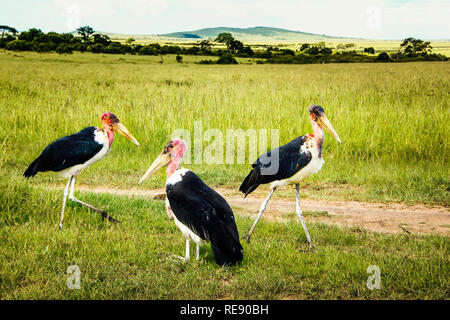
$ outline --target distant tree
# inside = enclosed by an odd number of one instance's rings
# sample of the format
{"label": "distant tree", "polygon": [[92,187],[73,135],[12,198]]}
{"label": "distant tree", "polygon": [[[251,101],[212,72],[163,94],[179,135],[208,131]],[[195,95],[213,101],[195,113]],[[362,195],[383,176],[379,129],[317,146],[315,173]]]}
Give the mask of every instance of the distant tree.
{"label": "distant tree", "polygon": [[94,29],[89,26],[83,26],[85,27],[81,27],[76,30],[77,32],[82,38],[85,43],[88,43],[90,39],[91,35],[95,33]]}
{"label": "distant tree", "polygon": [[389,56],[390,55],[385,52],[382,52],[377,56],[376,61],[382,61],[386,62],[391,60]]}
{"label": "distant tree", "polygon": [[176,58],[176,60],[178,63],[182,63],[183,57],[181,55],[177,55]]}
{"label": "distant tree", "polygon": [[200,44],[200,49],[203,51],[208,51],[210,50],[212,45],[210,41],[208,40],[202,40],[201,42],[200,40],[199,46]]}
{"label": "distant tree", "polygon": [[346,48],[344,44],[338,44],[337,47],[338,50],[344,50]]}
{"label": "distant tree", "polygon": [[242,53],[245,51],[249,52],[249,50],[248,49],[244,49],[244,45],[241,41],[234,39],[231,33],[221,33],[216,37],[215,41],[221,43],[225,43],[227,47],[228,51],[229,51],[234,54],[237,53]]}
{"label": "distant tree", "polygon": [[244,50],[244,46],[242,42],[238,40],[233,40],[228,43],[227,42],[227,47],[230,52],[233,53],[238,53],[243,51]]}
{"label": "distant tree", "polygon": [[23,40],[31,42],[32,41],[36,38],[38,38],[44,34],[42,31],[42,30],[36,28],[32,28],[27,31],[23,32],[21,32],[18,37],[20,39],[18,40]]}
{"label": "distant tree", "polygon": [[107,35],[97,33],[93,35],[93,43],[95,44],[99,43],[105,46],[111,43],[110,37]]}
{"label": "distant tree", "polygon": [[367,47],[369,48],[364,48],[364,52],[371,54],[374,54],[375,53],[375,49],[372,47]]}
{"label": "distant tree", "polygon": [[241,52],[240,53],[240,54],[248,56],[252,56],[254,55],[254,51],[252,50],[250,46],[245,46]]}
{"label": "distant tree", "polygon": [[310,46],[310,44],[306,43],[305,43],[301,45],[300,50],[301,51],[303,51],[309,48]]}
{"label": "distant tree", "polygon": [[216,42],[223,43],[227,44],[234,40],[234,38],[231,33],[220,33],[216,38],[214,41]]}
{"label": "distant tree", "polygon": [[11,34],[16,35],[18,31],[15,28],[4,25],[0,25],[1,39],[3,39],[5,34],[5,33],[9,32],[7,33],[13,33]]}
{"label": "distant tree", "polygon": [[344,45],[346,49],[355,48],[356,46],[356,44],[354,43],[347,43]]}
{"label": "distant tree", "polygon": [[426,55],[431,53],[432,49],[432,47],[428,41],[427,42],[420,39],[416,39],[411,37],[409,38],[404,39],[400,45],[400,52],[401,52],[406,55],[411,57],[415,57],[421,55]]}
{"label": "distant tree", "polygon": [[135,42],[135,39],[131,38],[128,38],[126,41],[126,43],[130,45],[134,42]]}

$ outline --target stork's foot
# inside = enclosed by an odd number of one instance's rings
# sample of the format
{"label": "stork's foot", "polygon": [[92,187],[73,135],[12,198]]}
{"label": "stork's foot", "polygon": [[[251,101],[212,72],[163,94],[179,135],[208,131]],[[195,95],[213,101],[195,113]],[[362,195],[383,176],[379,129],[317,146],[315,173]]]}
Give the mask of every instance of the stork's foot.
{"label": "stork's foot", "polygon": [[82,205],[101,214],[104,220],[105,218],[111,222],[116,223],[120,223],[119,221],[115,219],[104,211],[96,208],[93,206],[75,198],[72,192],[69,195],[69,199]]}
{"label": "stork's foot", "polygon": [[248,243],[250,243],[250,240],[251,236],[252,235],[249,234],[245,235],[243,238],[242,236],[242,240],[244,240]]}
{"label": "stork's foot", "polygon": [[171,260],[176,263],[185,263],[189,261],[189,259],[184,257],[173,254],[170,254]]}
{"label": "stork's foot", "polygon": [[119,223],[121,222],[115,219],[111,216],[105,212],[101,210],[98,210],[98,211],[102,216],[102,222],[105,218],[106,219],[111,222],[115,223]]}

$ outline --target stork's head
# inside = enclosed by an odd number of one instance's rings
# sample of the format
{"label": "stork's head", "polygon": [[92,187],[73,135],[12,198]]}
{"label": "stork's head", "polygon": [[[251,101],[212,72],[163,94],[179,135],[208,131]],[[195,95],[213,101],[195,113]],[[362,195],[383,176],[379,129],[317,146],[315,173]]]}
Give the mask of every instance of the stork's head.
{"label": "stork's head", "polygon": [[186,150],[186,143],[182,140],[177,138],[168,142],[161,153],[159,155],[154,161],[150,167],[141,179],[140,178],[139,184],[140,184],[149,177],[157,172],[162,168],[167,165],[167,174],[168,178],[175,170],[177,170],[181,162],[183,156]]}
{"label": "stork's head", "polygon": [[339,143],[342,143],[338,135],[334,129],[330,122],[327,118],[322,107],[317,105],[312,105],[309,109],[309,113],[311,120],[317,123],[320,127],[324,128],[329,132],[332,137],[336,139]]}
{"label": "stork's head", "polygon": [[101,121],[104,127],[110,130],[115,131],[122,135],[132,142],[139,146],[140,145],[136,139],[133,136],[127,129],[113,113],[109,112],[104,112],[101,118]]}

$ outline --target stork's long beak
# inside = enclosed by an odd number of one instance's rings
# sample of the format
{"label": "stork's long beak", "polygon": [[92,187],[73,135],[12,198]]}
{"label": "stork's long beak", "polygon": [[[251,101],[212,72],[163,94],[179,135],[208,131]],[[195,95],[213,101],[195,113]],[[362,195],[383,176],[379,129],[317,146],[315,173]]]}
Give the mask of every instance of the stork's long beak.
{"label": "stork's long beak", "polygon": [[317,120],[319,124],[320,125],[328,131],[332,137],[336,139],[339,143],[342,143],[338,135],[332,125],[328,119],[325,114],[320,115],[322,116],[317,117]]}
{"label": "stork's long beak", "polygon": [[141,145],[139,143],[128,130],[121,122],[117,122],[112,125],[112,129],[122,135],[129,140],[135,144],[139,146]]}
{"label": "stork's long beak", "polygon": [[162,168],[168,164],[172,160],[170,154],[171,153],[164,153],[164,150],[155,160],[147,171],[144,175],[140,180],[138,184],[140,184],[149,177],[157,172]]}

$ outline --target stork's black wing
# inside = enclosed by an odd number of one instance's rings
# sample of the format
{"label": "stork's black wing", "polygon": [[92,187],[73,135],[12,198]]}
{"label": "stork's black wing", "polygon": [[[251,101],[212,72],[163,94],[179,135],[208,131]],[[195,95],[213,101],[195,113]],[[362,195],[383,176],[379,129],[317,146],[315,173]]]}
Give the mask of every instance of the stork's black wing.
{"label": "stork's black wing", "polygon": [[40,172],[49,171],[53,171],[57,172],[78,164],[82,164],[84,163],[96,155],[104,146],[95,141],[94,131],[98,128],[92,127],[87,127],[79,132],[59,139],[53,142],[45,148],[39,157],[33,161],[24,173],[24,176],[28,178],[33,176]]}
{"label": "stork's black wing", "polygon": [[204,240],[209,240],[217,263],[221,265],[232,265],[240,262],[243,257],[242,253],[243,249],[239,241],[239,236],[232,210],[224,198],[219,194],[204,183],[196,174],[191,171],[187,171],[183,176],[181,181],[174,184],[168,184],[166,187],[167,196],[172,210],[177,219]]}
{"label": "stork's black wing", "polygon": [[292,176],[306,166],[311,161],[312,157],[310,150],[301,152],[300,148],[304,143],[307,135],[296,138],[287,144],[268,152],[257,159],[252,165],[253,169],[247,176],[241,185],[239,190],[245,194],[246,196],[257,188],[260,184],[264,184],[279,180],[287,179]]}

